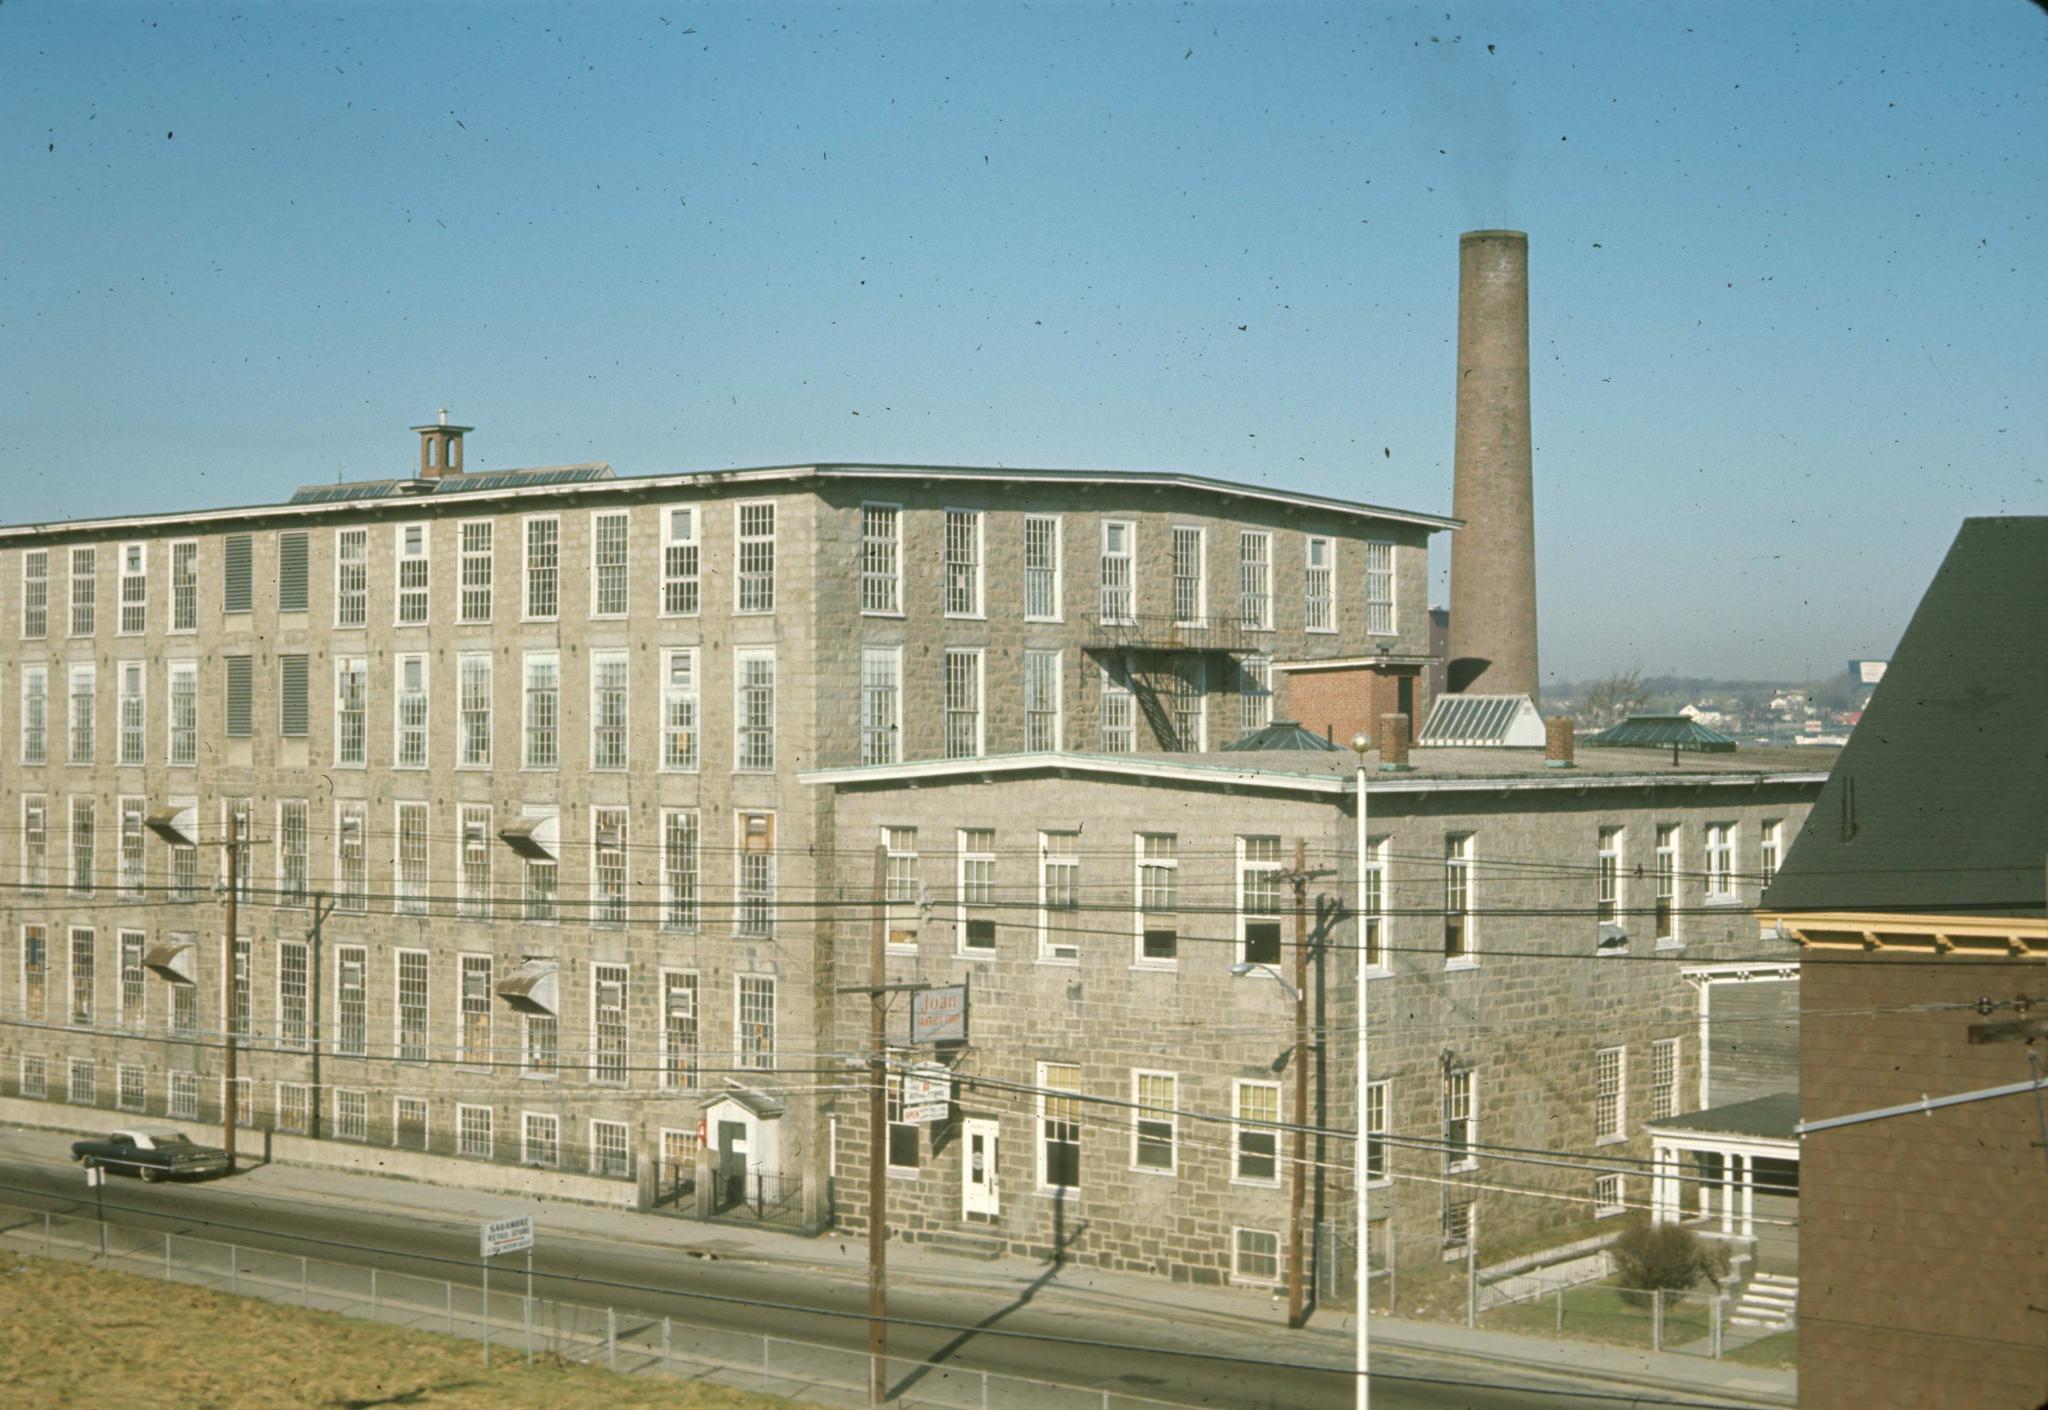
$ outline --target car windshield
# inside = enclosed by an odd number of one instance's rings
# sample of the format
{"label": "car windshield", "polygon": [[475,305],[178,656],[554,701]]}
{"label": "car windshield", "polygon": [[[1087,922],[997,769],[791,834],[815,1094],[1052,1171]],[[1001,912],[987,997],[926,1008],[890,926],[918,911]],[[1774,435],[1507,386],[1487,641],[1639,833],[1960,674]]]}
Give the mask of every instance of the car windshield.
{"label": "car windshield", "polygon": [[191,1142],[183,1135],[178,1133],[152,1133],[149,1137],[151,1144],[158,1148],[162,1148],[182,1146],[190,1146]]}

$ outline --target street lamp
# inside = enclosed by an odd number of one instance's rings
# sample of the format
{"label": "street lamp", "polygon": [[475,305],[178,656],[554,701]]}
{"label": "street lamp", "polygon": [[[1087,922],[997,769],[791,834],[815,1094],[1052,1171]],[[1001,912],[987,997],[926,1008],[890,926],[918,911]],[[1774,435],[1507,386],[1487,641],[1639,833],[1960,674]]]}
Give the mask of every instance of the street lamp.
{"label": "street lamp", "polygon": [[1252,975],[1259,975],[1268,978],[1281,985],[1290,998],[1299,999],[1299,991],[1288,980],[1269,964],[1245,962],[1232,965],[1230,970],[1231,976],[1240,978]]}
{"label": "street lamp", "polygon": [[1370,1292],[1369,1213],[1367,1193],[1369,1082],[1367,1008],[1368,984],[1364,938],[1367,924],[1368,790],[1368,756],[1373,742],[1363,731],[1354,734],[1350,743],[1356,755],[1356,828],[1357,942],[1354,953],[1357,993],[1356,1035],[1357,1131],[1354,1155],[1354,1180],[1356,1263],[1356,1410],[1369,1410],[1369,1298]]}

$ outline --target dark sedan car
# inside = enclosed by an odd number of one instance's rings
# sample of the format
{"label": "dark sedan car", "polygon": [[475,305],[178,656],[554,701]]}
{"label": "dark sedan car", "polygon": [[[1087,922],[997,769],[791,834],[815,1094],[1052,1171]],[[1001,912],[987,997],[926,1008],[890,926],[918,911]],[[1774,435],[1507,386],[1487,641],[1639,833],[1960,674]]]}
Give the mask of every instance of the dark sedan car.
{"label": "dark sedan car", "polygon": [[118,1130],[106,1136],[73,1142],[72,1157],[87,1167],[128,1170],[151,1182],[168,1177],[202,1176],[224,1172],[231,1166],[225,1150],[195,1143],[178,1132]]}

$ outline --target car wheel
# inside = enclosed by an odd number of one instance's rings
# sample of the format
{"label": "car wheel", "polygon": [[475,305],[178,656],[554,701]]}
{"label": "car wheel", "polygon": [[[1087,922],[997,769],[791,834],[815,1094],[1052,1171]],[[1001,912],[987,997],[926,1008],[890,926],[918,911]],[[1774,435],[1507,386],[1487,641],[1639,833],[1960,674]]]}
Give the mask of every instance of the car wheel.
{"label": "car wheel", "polygon": [[146,1166],[141,1168],[140,1173],[141,1179],[146,1183],[155,1183],[162,1178],[163,1172],[155,1168]]}
{"label": "car wheel", "polygon": [[97,1168],[98,1164],[97,1160],[89,1155],[79,1157],[83,1167],[89,1170]]}

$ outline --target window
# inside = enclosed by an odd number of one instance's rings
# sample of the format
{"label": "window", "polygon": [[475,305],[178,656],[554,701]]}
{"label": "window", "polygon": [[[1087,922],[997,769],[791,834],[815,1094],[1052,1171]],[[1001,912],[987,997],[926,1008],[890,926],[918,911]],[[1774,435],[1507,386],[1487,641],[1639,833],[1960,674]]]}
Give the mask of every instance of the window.
{"label": "window", "polygon": [[167,1114],[171,1119],[197,1120],[199,1115],[199,1081],[197,1073],[185,1072],[174,1072],[169,1075],[167,1105]]}
{"label": "window", "polygon": [[1596,1217],[1610,1217],[1624,1212],[1625,1202],[1623,1177],[1617,1173],[1605,1173],[1594,1176],[1594,1204]]}
{"label": "window", "polygon": [[878,765],[897,763],[900,724],[901,648],[896,646],[870,646],[862,648],[861,667],[861,764]]}
{"label": "window", "polygon": [[1389,1084],[1385,1081],[1369,1083],[1367,1091],[1365,1168],[1368,1181],[1385,1181],[1390,1179],[1387,1136],[1389,1113]]}
{"label": "window", "polygon": [[1623,859],[1623,829],[1619,827],[1599,827],[1597,838],[1596,921],[1617,923],[1620,913],[1620,877]]}
{"label": "window", "polygon": [[144,981],[143,956],[146,936],[141,931],[121,930],[117,935],[118,965],[117,1024],[124,1029],[141,1030],[146,1026],[146,989]]}
{"label": "window", "polygon": [[1137,862],[1136,891],[1139,897],[1137,959],[1141,963],[1173,963],[1177,958],[1178,932],[1177,897],[1178,869],[1177,835],[1171,834],[1139,833],[1136,838]]}
{"label": "window", "polygon": [[90,927],[72,927],[69,932],[70,972],[70,990],[69,1023],[75,1027],[90,1027],[94,1020],[95,976],[95,933]]}
{"label": "window", "polygon": [[[195,976],[195,983],[171,985],[171,1002],[170,1031],[174,1036],[190,1038],[198,1033],[199,986]],[[169,938],[172,943],[192,946],[195,971],[200,963],[196,946],[197,937],[190,933],[172,932]]]}
{"label": "window", "polygon": [[528,653],[524,660],[524,768],[538,770],[554,770],[559,764],[559,663],[555,653]]}
{"label": "window", "polygon": [[698,814],[666,808],[662,815],[662,926],[667,929],[685,931],[696,929],[699,923],[700,837]]}
{"label": "window", "polygon": [[627,809],[620,807],[604,807],[591,809],[592,843],[592,887],[590,917],[592,925],[619,926],[627,922]]}
{"label": "window", "polygon": [[[341,767],[361,767],[367,763],[367,657],[336,657],[335,764]],[[174,674],[173,691],[175,701],[176,679]]]}
{"label": "window", "polygon": [[696,665],[697,648],[668,649],[664,654],[663,686],[662,769],[693,772],[699,767],[698,692]]}
{"label": "window", "polygon": [[664,971],[662,975],[662,1086],[671,1089],[686,1089],[692,1086],[698,1048],[698,980],[697,975]]}
{"label": "window", "polygon": [[1334,632],[1336,628],[1335,569],[1336,545],[1332,538],[1310,535],[1304,543],[1304,625],[1308,632]]}
{"label": "window", "polygon": [[1104,753],[1132,753],[1136,746],[1136,717],[1134,696],[1123,668],[1102,665],[1100,680],[1101,702],[1101,748]]}
{"label": "window", "polygon": [[620,771],[628,766],[628,654],[622,651],[591,652],[591,721],[590,766],[593,770]]}
{"label": "window", "polygon": [[70,550],[70,635],[74,637],[92,636],[96,629],[97,552],[95,547],[75,547]]}
{"label": "window", "polygon": [[773,933],[776,872],[773,844],[773,817],[767,814],[743,813],[738,816],[741,846],[739,861],[739,890],[735,934],[767,939]]}
{"label": "window", "polygon": [[229,614],[249,613],[252,609],[253,563],[253,539],[249,534],[232,534],[223,538],[223,612]]}
{"label": "window", "polygon": [[275,1088],[276,1110],[276,1129],[283,1132],[302,1134],[308,1129],[308,1116],[310,1101],[310,1088],[303,1084],[279,1082]]}
{"label": "window", "polygon": [[335,1091],[334,1132],[336,1139],[362,1141],[368,1140],[368,1094],[362,1090],[338,1089]]}
{"label": "window", "polygon": [[23,836],[21,869],[22,889],[25,894],[41,894],[47,883],[47,861],[48,829],[47,804],[44,795],[36,794],[23,796]]}
{"label": "window", "polygon": [[138,797],[124,797],[117,800],[119,823],[118,890],[124,898],[140,898],[147,890],[145,834],[146,801]]}
{"label": "window", "polygon": [[35,1100],[47,1099],[47,1072],[45,1056],[24,1054],[21,1059],[20,1093],[22,1097]]}
{"label": "window", "polygon": [[1706,826],[1707,897],[1708,902],[1732,900],[1736,898],[1734,871],[1735,841],[1735,825],[1727,823],[1713,823]]}
{"label": "window", "polygon": [[286,738],[306,738],[309,733],[309,660],[306,654],[286,654],[278,656],[279,674],[279,734]]}
{"label": "window", "polygon": [[367,1012],[366,949],[361,946],[341,946],[336,951],[336,997],[337,1017],[335,1043],[337,1054],[344,1056],[364,1056],[367,1051]]}
{"label": "window", "polygon": [[1025,733],[1025,749],[1032,752],[1058,751],[1061,747],[1061,653],[1057,650],[1026,649],[1023,654]]}
{"label": "window", "polygon": [[1650,1120],[1659,1120],[1678,1114],[1678,1087],[1679,1039],[1653,1041],[1650,1104]]}
{"label": "window", "polygon": [[1367,969],[1385,972],[1389,969],[1389,954],[1387,949],[1389,848],[1391,842],[1387,837],[1368,838],[1364,870],[1362,933],[1360,937],[1363,963]]}
{"label": "window", "polygon": [[1078,832],[1040,832],[1039,837],[1040,863],[1039,906],[1039,958],[1050,960],[1078,962],[1080,863],[1078,856],[1080,837]]}
{"label": "window", "polygon": [[175,633],[196,632],[198,613],[198,578],[197,563],[199,544],[195,541],[188,540],[171,543],[171,593],[172,617],[170,630]]}
{"label": "window", "polygon": [[172,766],[188,767],[197,763],[198,726],[197,716],[198,670],[196,662],[170,662],[168,669],[168,761]]}
{"label": "window", "polygon": [[491,621],[493,610],[494,560],[494,523],[488,519],[462,522],[459,527],[459,575],[458,622],[466,624],[483,624]]}
{"label": "window", "polygon": [[488,768],[491,762],[493,659],[489,652],[462,653],[458,659],[458,765],[465,768]]}
{"label": "window", "polygon": [[591,1173],[603,1177],[630,1178],[633,1174],[627,1124],[623,1122],[592,1120],[590,1124],[590,1147]]}
{"label": "window", "polygon": [[960,948],[967,952],[990,953],[996,948],[996,923],[994,909],[995,832],[988,829],[966,829],[959,832],[959,874],[957,882],[960,905]]}
{"label": "window", "polygon": [[396,662],[398,687],[395,698],[395,731],[394,768],[425,768],[428,762],[429,708],[427,658],[423,655],[401,655]]}
{"label": "window", "polygon": [[48,966],[47,931],[43,923],[29,923],[21,927],[22,947],[22,1012],[25,1022],[40,1024],[47,1021]]}
{"label": "window", "polygon": [[591,1055],[590,1078],[593,1083],[624,1086],[627,1081],[627,1059],[626,1055],[627,969],[624,965],[598,964],[592,966],[592,1024],[593,1046]]}
{"label": "window", "polygon": [[1446,1255],[1453,1258],[1461,1256],[1474,1247],[1474,1203],[1469,1199],[1449,1200],[1444,1207],[1442,1219],[1442,1236]]}
{"label": "window", "polygon": [[396,586],[396,624],[401,625],[424,625],[429,620],[430,544],[427,524],[407,524],[395,526]]}
{"label": "window", "polygon": [[772,648],[742,649],[735,653],[736,727],[735,770],[745,772],[769,772],[775,768],[776,659]]}
{"label": "window", "polygon": [[1033,621],[1059,621],[1061,617],[1061,531],[1059,517],[1046,515],[1027,515],[1024,521],[1024,602],[1026,619]]}
{"label": "window", "polygon": [[1396,631],[1394,562],[1392,542],[1369,541],[1364,544],[1366,570],[1365,581],[1366,626],[1368,633],[1376,635],[1393,635]]}
{"label": "window", "polygon": [[1473,838],[1472,834],[1451,834],[1446,837],[1444,872],[1444,954],[1447,962],[1463,962],[1473,959],[1472,936],[1472,872]]}
{"label": "window", "polygon": [[750,503],[737,506],[738,558],[736,611],[740,613],[768,613],[775,609],[775,506],[771,503]]}
{"label": "window", "polygon": [[306,799],[283,799],[278,801],[276,846],[278,865],[280,903],[287,906],[302,906],[306,903],[309,887],[309,814]]}
{"label": "window", "polygon": [[1625,1118],[1625,1047],[1596,1049],[1595,1066],[1594,1134],[1597,1141],[1602,1143],[1620,1141],[1626,1139]]}
{"label": "window", "polygon": [[[557,900],[559,879],[557,858],[551,848],[546,857],[525,857],[523,880],[523,902],[525,918],[529,921],[552,923],[558,919]],[[528,808],[523,816],[539,820],[534,832],[556,826],[557,815],[553,809]]]}
{"label": "window", "polygon": [[983,751],[982,724],[982,652],[978,649],[948,649],[944,655],[944,728],[945,757],[950,758],[979,757]]}
{"label": "window", "polygon": [[310,1033],[309,1012],[309,946],[303,941],[279,941],[278,946],[278,1041],[284,1048],[303,1049],[307,1046]]}
{"label": "window", "polygon": [[304,531],[291,531],[278,534],[278,608],[280,612],[306,612],[309,605],[309,535]]}
{"label": "window", "polygon": [[1122,521],[1105,521],[1101,527],[1100,582],[1100,620],[1106,624],[1132,624],[1135,620],[1135,601],[1133,556],[1134,524]]}
{"label": "window", "polygon": [[227,738],[248,739],[253,735],[253,657],[238,654],[223,657],[225,677],[224,732]]}
{"label": "window", "polygon": [[95,888],[96,858],[96,821],[95,800],[89,797],[72,797],[70,801],[70,891],[75,895],[90,895]]}
{"label": "window", "polygon": [[1240,535],[1240,560],[1238,617],[1240,627],[1249,630],[1270,630],[1272,626],[1271,603],[1271,545],[1269,531],[1241,530]]}
{"label": "window", "polygon": [[1262,1285],[1277,1284],[1280,1276],[1279,1235],[1275,1231],[1244,1228],[1236,1228],[1233,1255],[1233,1278],[1239,1282]]}
{"label": "window", "polygon": [[591,527],[592,539],[591,561],[592,581],[591,616],[596,617],[618,617],[627,614],[629,598],[629,517],[626,511],[604,511],[593,514]]}
{"label": "window", "polygon": [[699,550],[696,534],[697,517],[694,508],[669,508],[664,517],[663,585],[662,611],[665,616],[693,616],[698,614],[700,605]]}
{"label": "window", "polygon": [[21,635],[24,639],[40,639],[47,636],[48,623],[49,556],[47,549],[27,550],[22,556],[23,584]]}
{"label": "window", "polygon": [[551,1080],[558,1071],[559,1053],[559,1020],[553,1015],[530,1014],[525,1016],[522,1045],[522,1061],[524,1074],[529,1077]]}
{"label": "window", "polygon": [[1238,1081],[1235,1085],[1233,1143],[1235,1154],[1234,1178],[1239,1181],[1270,1185],[1278,1184],[1278,1155],[1281,1091],[1279,1084],[1255,1081]]}
{"label": "window", "polygon": [[458,915],[471,919],[490,919],[493,910],[492,895],[493,810],[490,804],[461,804],[459,815]]}
{"label": "window", "polygon": [[881,830],[884,853],[884,886],[885,936],[888,945],[916,949],[922,894],[916,828],[885,826]]}
{"label": "window", "polygon": [[[189,903],[198,900],[199,881],[198,847],[194,845],[174,845],[170,847],[171,867],[171,899],[176,902]],[[171,798],[170,807],[197,818],[197,799],[189,798]]]}
{"label": "window", "polygon": [[426,1151],[429,1144],[429,1131],[428,1127],[429,1109],[427,1099],[401,1096],[394,1100],[394,1147]]}
{"label": "window", "polygon": [[146,1070],[142,1065],[122,1064],[117,1069],[117,1104],[122,1110],[141,1111],[146,1110]]}
{"label": "window", "polygon": [[94,762],[95,743],[96,667],[89,663],[76,663],[70,667],[69,765],[78,766],[89,765]]}
{"label": "window", "polygon": [[982,515],[979,511],[949,509],[945,511],[944,564],[944,612],[950,617],[978,617],[983,614],[982,593]]}
{"label": "window", "polygon": [[339,628],[366,627],[368,617],[367,602],[368,569],[367,558],[367,529],[341,529],[335,534],[336,597],[335,625]]}
{"label": "window", "polygon": [[1169,709],[1174,738],[1171,747],[1177,750],[1199,752],[1206,747],[1205,713],[1206,667],[1201,657],[1191,654],[1178,654],[1171,658]]}
{"label": "window", "polygon": [[1204,530],[1199,527],[1176,526],[1172,532],[1172,584],[1175,625],[1201,627],[1206,622],[1206,581],[1204,573]]}
{"label": "window", "polygon": [[1040,1061],[1037,1065],[1039,1142],[1038,1173],[1040,1187],[1055,1189],[1079,1188],[1080,1182],[1081,1129],[1079,1096],[1080,1070],[1078,1065]]}
{"label": "window", "polygon": [[140,543],[123,544],[119,551],[119,611],[117,635],[142,635],[147,629],[147,591],[146,546]]}
{"label": "window", "polygon": [[528,1112],[523,1114],[521,1161],[524,1165],[552,1169],[559,1165],[559,1117],[552,1115]]}
{"label": "window", "polygon": [[1170,1073],[1135,1071],[1133,1075],[1133,1097],[1136,1107],[1133,1128],[1132,1165],[1136,1170],[1172,1173],[1176,1170],[1177,1102],[1177,1077]]}
{"label": "window", "polygon": [[1656,829],[1655,866],[1656,889],[1653,910],[1653,930],[1656,945],[1667,946],[1677,943],[1676,903],[1679,827],[1675,824],[1658,824]]}
{"label": "window", "polygon": [[396,805],[397,827],[396,884],[395,913],[422,915],[429,911],[427,851],[429,805],[424,802],[401,802]]}
{"label": "window", "polygon": [[1239,727],[1241,733],[1250,733],[1264,728],[1272,722],[1271,657],[1263,655],[1248,655],[1238,659]]}
{"label": "window", "polygon": [[920,1164],[920,1130],[918,1124],[903,1121],[905,1075],[899,1073],[888,1076],[885,1091],[887,1130],[887,1164],[892,1171],[914,1172]]}
{"label": "window", "polygon": [[399,1061],[426,1063],[429,1049],[429,957],[426,951],[400,949],[396,953],[396,1056]]}
{"label": "window", "polygon": [[366,809],[362,802],[342,802],[337,804],[336,837],[337,909],[360,913],[367,908]]}
{"label": "window", "polygon": [[22,667],[21,690],[21,763],[25,766],[41,766],[47,763],[48,710],[48,668],[40,665]]}
{"label": "window", "polygon": [[558,517],[532,517],[525,521],[525,580],[524,617],[529,620],[554,620],[559,614],[560,524]]}
{"label": "window", "polygon": [[1273,836],[1242,836],[1237,839],[1238,868],[1239,962],[1250,964],[1278,964],[1281,958],[1281,840]]}
{"label": "window", "polygon": [[95,1061],[90,1058],[71,1058],[68,1063],[67,1100],[72,1103],[91,1106],[97,1104],[97,1074]]}
{"label": "window", "polygon": [[1443,1100],[1444,1164],[1445,1171],[1468,1171],[1477,1169],[1476,1142],[1476,1074],[1470,1070],[1447,1070],[1444,1075]]}
{"label": "window", "polygon": [[737,979],[737,1011],[740,1046],[740,1068],[768,1070],[774,1068],[776,1047],[775,980],[771,977],[742,975]]}
{"label": "window", "polygon": [[[232,957],[232,1012],[229,1027],[234,1037],[245,1040],[251,1035],[253,988],[253,940],[238,937],[234,943]],[[245,1114],[250,1110],[245,1103],[242,1109]]]}
{"label": "window", "polygon": [[458,1104],[456,1108],[457,1128],[457,1155],[488,1159],[493,1155],[493,1109],[489,1106]]}
{"label": "window", "polygon": [[1782,824],[1780,820],[1771,819],[1763,821],[1760,831],[1760,854],[1759,879],[1762,886],[1768,887],[1773,881],[1781,859],[1781,846]]}
{"label": "window", "polygon": [[888,504],[864,504],[861,509],[861,606],[864,613],[899,615],[901,611],[901,580],[900,507]]}

